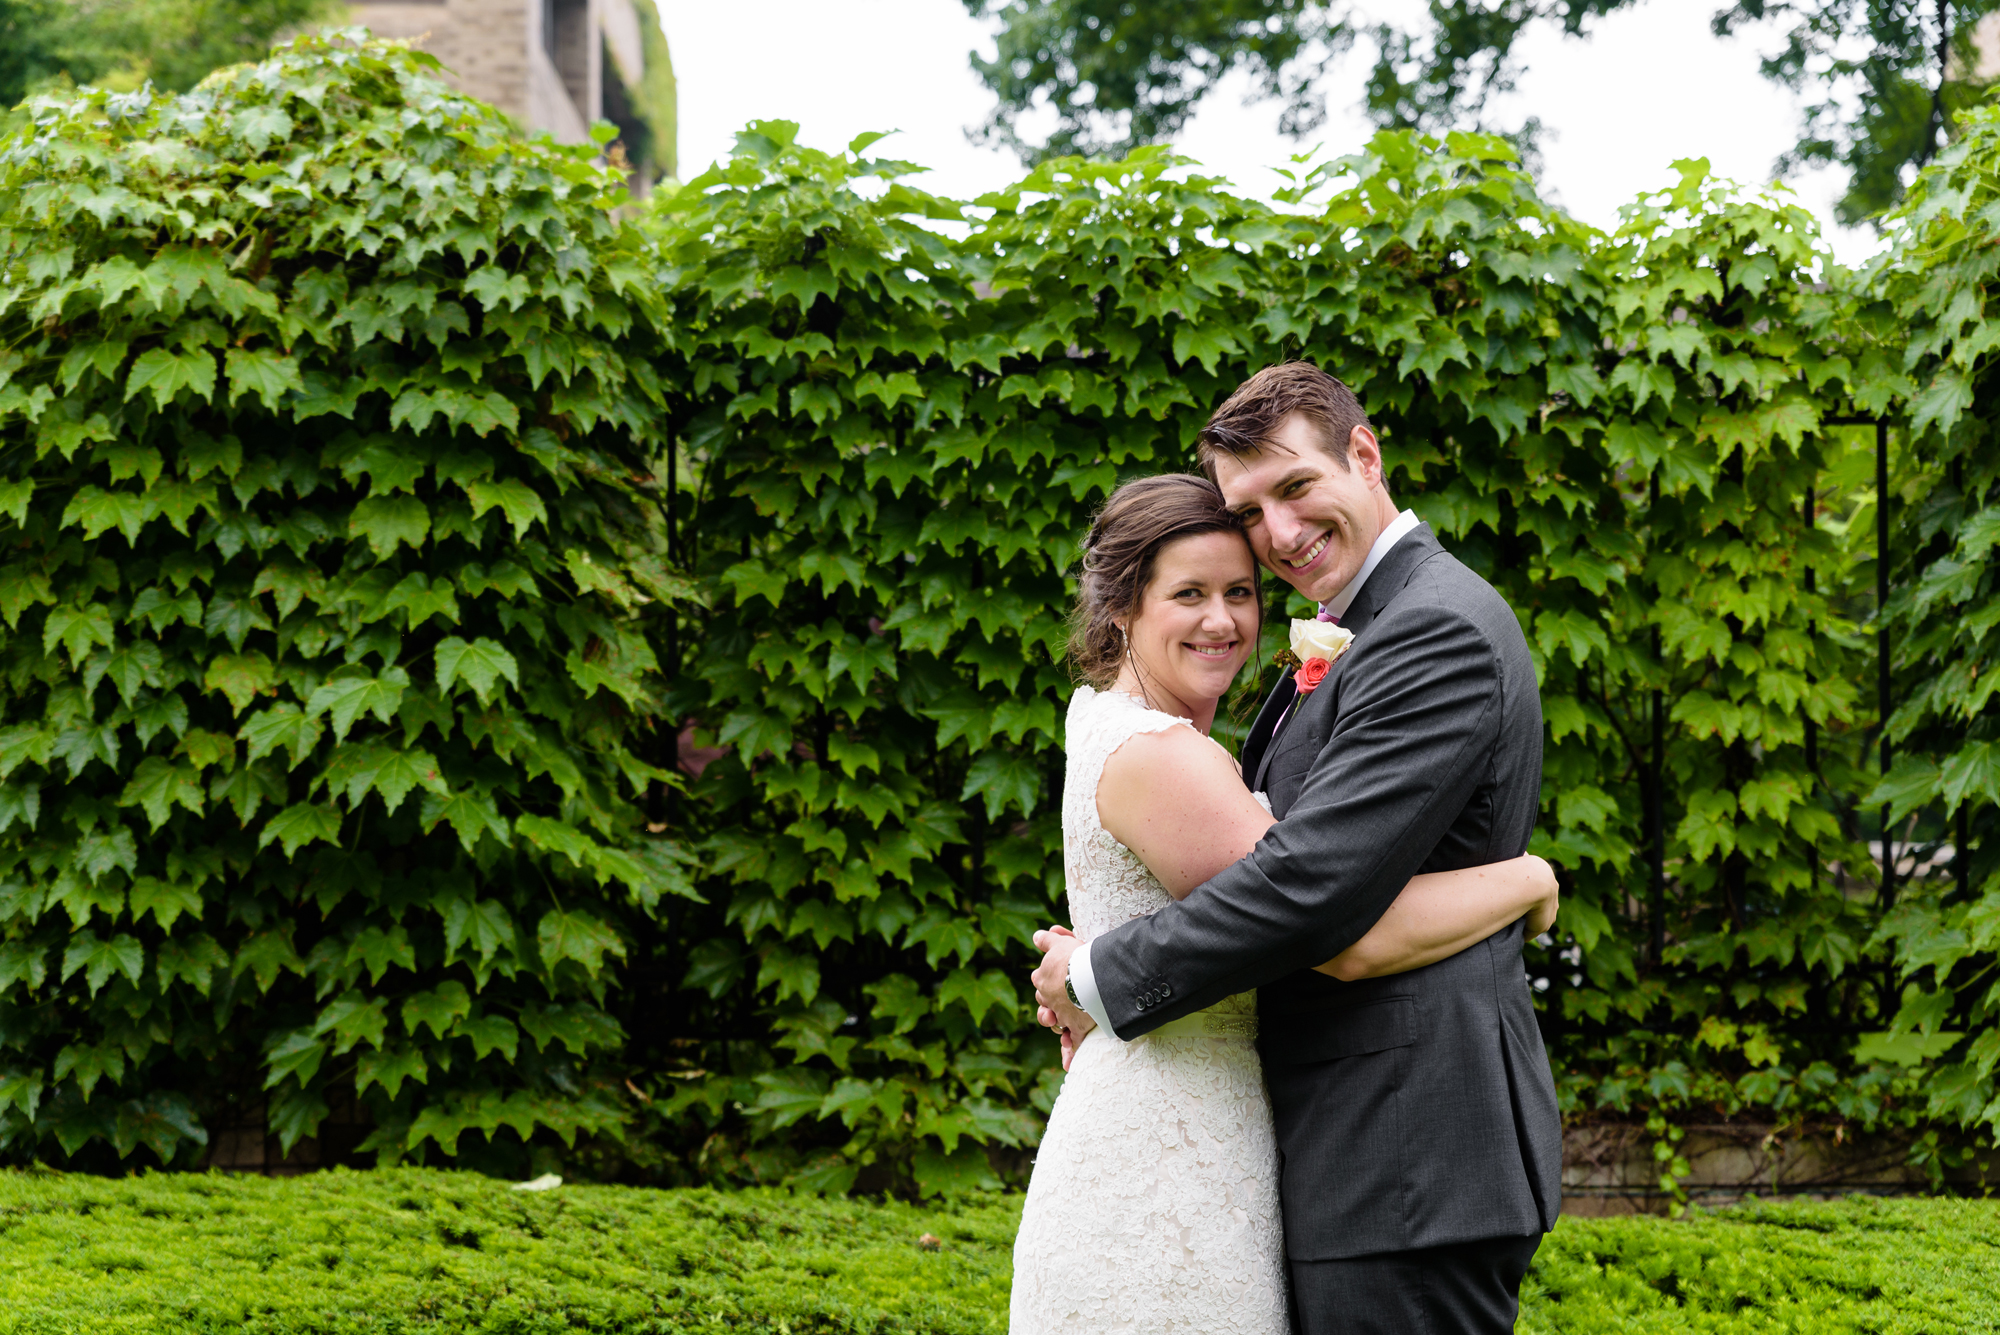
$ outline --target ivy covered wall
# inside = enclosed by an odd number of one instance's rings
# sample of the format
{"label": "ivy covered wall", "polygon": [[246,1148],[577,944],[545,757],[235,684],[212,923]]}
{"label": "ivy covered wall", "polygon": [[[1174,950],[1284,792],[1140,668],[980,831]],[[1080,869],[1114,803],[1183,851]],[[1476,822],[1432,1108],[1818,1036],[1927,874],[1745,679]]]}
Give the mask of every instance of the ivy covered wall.
{"label": "ivy covered wall", "polygon": [[[1124,476],[1185,467],[1207,409],[1262,364],[1303,355],[1353,383],[1383,431],[1395,491],[1517,607],[1541,669],[1549,744],[1539,850],[1572,872],[1559,938],[1529,951],[1553,1065],[1570,1116],[1652,1122],[1670,1178],[1676,1124],[1730,1117],[1908,1132],[1936,1165],[1993,1119],[1991,820],[2000,789],[1990,684],[1992,466],[1981,451],[1983,195],[1999,153],[1983,127],[1926,177],[1896,261],[1860,276],[1835,269],[1796,203],[1718,183],[1692,162],[1605,236],[1546,205],[1497,140],[1381,135],[1360,155],[1302,171],[1274,210],[1155,150],[1115,164],[1058,161],[971,205],[932,197],[867,135],[839,154],[803,148],[787,123],[753,124],[731,159],[618,225],[613,183],[580,156],[500,141],[491,114],[441,91],[408,53],[312,39],[187,101],[80,97],[0,152],[0,455],[6,672],[0,704],[0,1138],[8,1155],[198,1162],[223,1098],[261,1097],[288,1144],[349,1107],[371,1152],[518,1169],[551,1154],[603,1175],[954,1191],[1016,1172],[1060,1080],[1028,1002],[1029,932],[1063,916],[1058,808],[1067,571],[1092,510]],[[1838,422],[1891,415],[1893,763],[1878,792],[1875,431]],[[1880,885],[1878,808],[1892,801],[1909,874]]]}

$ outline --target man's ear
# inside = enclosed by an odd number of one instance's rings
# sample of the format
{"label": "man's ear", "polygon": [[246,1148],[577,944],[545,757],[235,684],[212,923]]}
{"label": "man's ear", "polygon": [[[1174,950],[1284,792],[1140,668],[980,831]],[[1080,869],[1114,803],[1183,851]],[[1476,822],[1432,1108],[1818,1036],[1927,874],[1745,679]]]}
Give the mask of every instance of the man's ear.
{"label": "man's ear", "polygon": [[1363,475],[1363,479],[1370,487],[1381,485],[1384,480],[1384,470],[1381,450],[1378,439],[1368,427],[1357,425],[1351,431],[1348,446],[1350,466],[1359,469]]}

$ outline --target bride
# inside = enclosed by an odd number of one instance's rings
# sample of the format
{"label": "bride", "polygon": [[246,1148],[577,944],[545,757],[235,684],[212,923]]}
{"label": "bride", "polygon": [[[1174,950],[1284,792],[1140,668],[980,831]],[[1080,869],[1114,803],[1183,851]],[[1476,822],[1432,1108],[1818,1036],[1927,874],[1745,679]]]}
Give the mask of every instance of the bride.
{"label": "bride", "polygon": [[[1255,997],[1245,993],[1126,1044],[1099,1027],[1065,1053],[1066,1077],[1037,1156],[1015,1248],[1011,1335],[1051,1332],[1189,1332],[1195,1335],[1284,1335],[1288,1326],[1275,1138],[1257,1050]],[[1069,654],[1083,677],[1067,716],[1067,764],[1063,802],[1064,868],[1074,929],[1084,940],[1190,892],[1252,849],[1273,821],[1262,795],[1248,792],[1231,756],[1207,735],[1219,703],[1258,644],[1261,623],[1257,568],[1241,526],[1213,484],[1198,476],[1170,475],[1129,482],[1109,498],[1087,539]],[[1318,970],[1347,981],[1405,972],[1451,956],[1528,915],[1530,937],[1553,924],[1556,884],[1547,862],[1528,856],[1491,866],[1416,876],[1369,934]],[[1197,794],[1208,818],[1192,827],[1157,821],[1150,796],[1168,787]]]}

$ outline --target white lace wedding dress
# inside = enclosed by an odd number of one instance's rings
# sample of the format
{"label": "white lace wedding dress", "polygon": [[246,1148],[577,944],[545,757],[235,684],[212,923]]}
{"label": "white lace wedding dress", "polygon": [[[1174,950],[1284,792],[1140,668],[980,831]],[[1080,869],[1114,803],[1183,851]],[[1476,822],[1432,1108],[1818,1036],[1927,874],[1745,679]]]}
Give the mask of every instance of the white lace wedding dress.
{"label": "white lace wedding dress", "polygon": [[[1255,997],[1246,993],[1127,1044],[1100,1028],[1085,1036],[1061,1090],[1036,1159],[1015,1247],[1010,1335],[1043,1335],[1047,1332],[1186,1332],[1190,1335],[1284,1335],[1288,1328],[1274,1131],[1255,1040]],[[1063,806],[1064,866],[1074,930],[1084,941],[1171,902],[1160,882],[1100,824],[1095,796],[1106,761],[1131,735],[1191,724],[1124,694],[1081,687],[1069,705]]]}

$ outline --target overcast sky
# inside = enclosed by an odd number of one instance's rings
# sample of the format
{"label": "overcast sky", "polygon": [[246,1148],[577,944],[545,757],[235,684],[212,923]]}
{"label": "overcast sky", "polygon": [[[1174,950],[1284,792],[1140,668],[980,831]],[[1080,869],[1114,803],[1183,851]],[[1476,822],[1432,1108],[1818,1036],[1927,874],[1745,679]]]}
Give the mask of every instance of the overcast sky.
{"label": "overcast sky", "polygon": [[[728,150],[735,132],[753,118],[798,120],[805,142],[834,149],[868,129],[902,132],[879,149],[933,168],[923,183],[936,192],[966,199],[1016,177],[1022,169],[1011,153],[973,146],[964,131],[985,119],[993,99],[968,64],[968,51],[992,52],[991,32],[969,16],[961,0],[664,0],[661,7],[679,81],[680,169],[685,179]],[[1797,100],[1758,75],[1758,59],[1778,38],[1766,28],[1724,42],[1710,34],[1709,16],[1720,0],[1646,0],[1598,24],[1586,41],[1538,31],[1523,44],[1529,71],[1508,109],[1510,119],[1537,114],[1546,126],[1544,188],[1576,216],[1602,227],[1615,226],[1619,204],[1674,180],[1669,164],[1680,157],[1707,156],[1719,172],[1751,183],[1767,181],[1775,158],[1797,138]],[[1262,196],[1280,182],[1268,170],[1317,140],[1335,155],[1360,147],[1370,130],[1355,106],[1370,53],[1362,42],[1330,83],[1331,120],[1303,146],[1276,133],[1277,106],[1241,102],[1246,84],[1211,95],[1181,137],[1177,147],[1249,193]],[[1790,183],[1823,221],[1838,258],[1855,264],[1877,247],[1872,231],[1834,227],[1830,205],[1841,189],[1839,173],[1822,171]],[[1372,0],[1376,15],[1399,17],[1419,7],[1401,0]]]}

